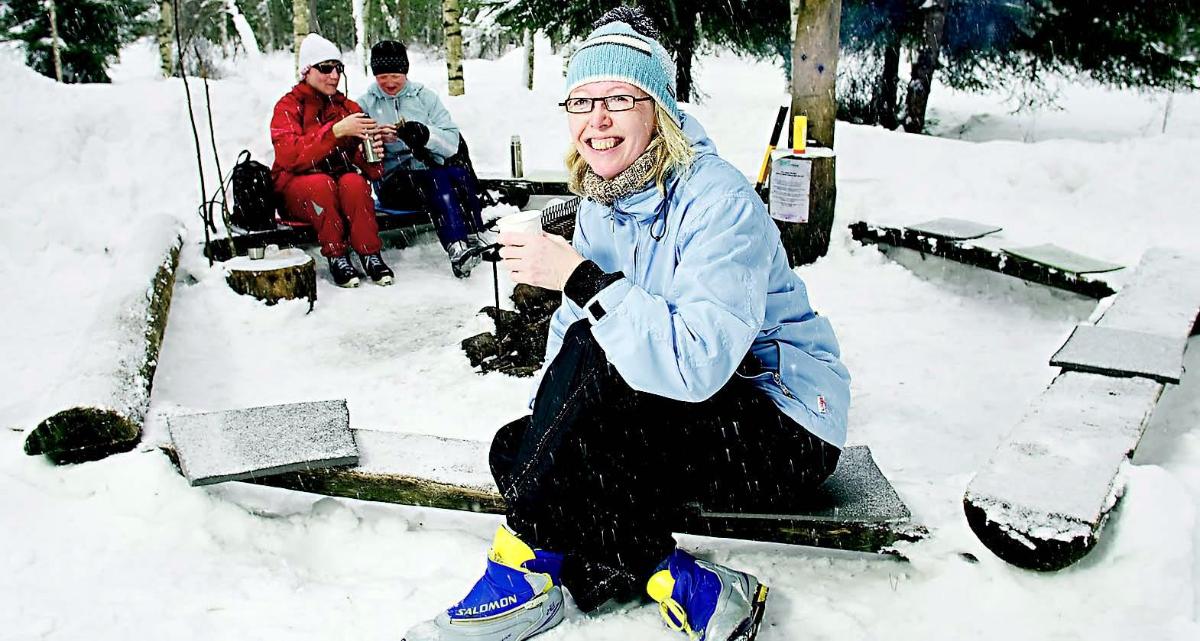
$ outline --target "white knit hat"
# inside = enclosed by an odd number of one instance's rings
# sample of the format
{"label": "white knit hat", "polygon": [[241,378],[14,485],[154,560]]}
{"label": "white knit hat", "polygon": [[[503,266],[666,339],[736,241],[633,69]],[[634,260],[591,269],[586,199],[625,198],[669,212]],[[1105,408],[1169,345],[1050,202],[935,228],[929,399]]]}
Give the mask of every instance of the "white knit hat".
{"label": "white knit hat", "polygon": [[341,53],[336,45],[318,34],[310,33],[301,42],[298,59],[301,79],[305,76],[307,72],[313,65],[330,60],[341,60]]}

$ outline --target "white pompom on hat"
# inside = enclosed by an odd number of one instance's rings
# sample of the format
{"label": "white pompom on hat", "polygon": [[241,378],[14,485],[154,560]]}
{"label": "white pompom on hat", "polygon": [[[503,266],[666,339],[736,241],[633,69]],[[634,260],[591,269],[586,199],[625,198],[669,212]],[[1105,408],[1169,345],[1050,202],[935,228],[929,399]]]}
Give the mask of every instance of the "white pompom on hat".
{"label": "white pompom on hat", "polygon": [[303,78],[311,67],[322,62],[333,60],[341,61],[341,53],[335,44],[316,33],[309,33],[303,40],[300,46],[298,59],[300,70],[300,77]]}

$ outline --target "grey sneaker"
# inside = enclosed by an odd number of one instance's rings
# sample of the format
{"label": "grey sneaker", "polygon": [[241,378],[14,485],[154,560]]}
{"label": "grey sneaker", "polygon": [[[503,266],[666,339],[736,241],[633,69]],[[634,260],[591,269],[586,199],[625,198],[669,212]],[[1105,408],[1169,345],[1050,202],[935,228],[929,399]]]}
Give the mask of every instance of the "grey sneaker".
{"label": "grey sneaker", "polygon": [[505,526],[497,529],[484,574],[464,599],[432,620],[419,624],[404,635],[403,641],[522,641],[553,627],[563,620],[563,597],[558,581],[563,556],[548,551],[532,549]]}
{"label": "grey sneaker", "polygon": [[754,641],[765,609],[768,588],[751,575],[713,563],[696,559],[686,552],[676,549],[659,567],[647,584],[647,592],[660,606],[660,613],[669,627],[685,633],[692,641]]}
{"label": "grey sneaker", "polygon": [[456,242],[447,247],[447,252],[449,256],[453,273],[457,278],[467,278],[471,272],[481,261],[480,243],[472,239]]}

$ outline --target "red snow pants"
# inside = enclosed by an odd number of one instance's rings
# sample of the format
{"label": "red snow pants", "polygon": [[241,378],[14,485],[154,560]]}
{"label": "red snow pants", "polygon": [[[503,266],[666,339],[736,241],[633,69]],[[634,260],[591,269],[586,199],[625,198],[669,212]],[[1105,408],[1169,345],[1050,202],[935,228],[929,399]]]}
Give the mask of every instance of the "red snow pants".
{"label": "red snow pants", "polygon": [[350,172],[335,178],[328,174],[308,174],[295,176],[284,186],[282,194],[288,219],[309,223],[315,228],[322,254],[327,257],[344,256],[350,247],[361,255],[378,253],[382,247],[375,218],[374,205],[370,186],[363,176]]}

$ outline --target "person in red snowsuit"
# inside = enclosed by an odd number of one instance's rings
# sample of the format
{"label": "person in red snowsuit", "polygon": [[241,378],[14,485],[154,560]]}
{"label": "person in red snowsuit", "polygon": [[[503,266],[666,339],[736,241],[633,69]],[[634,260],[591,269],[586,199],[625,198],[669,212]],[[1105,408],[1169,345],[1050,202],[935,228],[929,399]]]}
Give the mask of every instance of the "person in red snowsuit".
{"label": "person in red snowsuit", "polygon": [[[360,106],[337,89],[344,70],[337,47],[317,34],[308,34],[300,46],[300,81],[276,103],[270,127],[275,156],[272,172],[275,190],[282,196],[286,218],[311,224],[315,229],[335,283],[343,287],[353,287],[359,284],[359,273],[348,258],[351,248],[358,254],[363,271],[381,286],[391,284],[395,275],[383,262],[370,182],[382,176],[382,163],[366,163],[361,142],[377,129],[376,123],[364,114]],[[383,144],[378,136],[372,136],[379,157],[383,157]]]}

